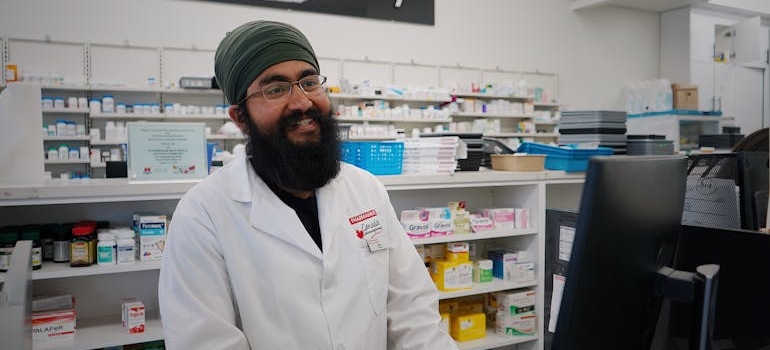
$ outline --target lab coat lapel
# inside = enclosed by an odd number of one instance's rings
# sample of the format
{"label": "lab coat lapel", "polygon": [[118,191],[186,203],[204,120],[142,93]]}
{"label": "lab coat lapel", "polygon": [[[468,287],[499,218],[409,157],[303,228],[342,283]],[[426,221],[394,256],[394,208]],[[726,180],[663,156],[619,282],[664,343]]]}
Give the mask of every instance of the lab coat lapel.
{"label": "lab coat lapel", "polygon": [[233,200],[246,203],[251,202],[251,207],[249,213],[249,220],[250,226],[257,230],[254,234],[269,234],[299,248],[316,257],[321,258],[321,253],[299,219],[294,210],[281,201],[257,175],[251,166],[244,152],[239,152],[236,156],[229,178],[230,186],[230,195]]}
{"label": "lab coat lapel", "polygon": [[331,252],[331,248],[335,240],[343,238],[337,236],[343,234],[355,234],[352,230],[349,225],[346,225],[345,213],[347,209],[346,206],[349,200],[341,199],[339,191],[333,191],[334,185],[334,179],[331,183],[323,187],[317,191],[317,198],[319,218],[320,231],[321,229],[323,252]]}

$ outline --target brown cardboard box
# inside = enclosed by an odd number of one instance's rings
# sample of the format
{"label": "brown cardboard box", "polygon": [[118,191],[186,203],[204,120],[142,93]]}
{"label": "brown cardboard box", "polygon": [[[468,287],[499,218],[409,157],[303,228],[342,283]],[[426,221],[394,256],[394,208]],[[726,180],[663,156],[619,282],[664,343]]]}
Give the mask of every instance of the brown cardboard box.
{"label": "brown cardboard box", "polygon": [[673,108],[679,110],[698,110],[698,87],[694,85],[686,85],[676,83],[672,84],[673,98]]}

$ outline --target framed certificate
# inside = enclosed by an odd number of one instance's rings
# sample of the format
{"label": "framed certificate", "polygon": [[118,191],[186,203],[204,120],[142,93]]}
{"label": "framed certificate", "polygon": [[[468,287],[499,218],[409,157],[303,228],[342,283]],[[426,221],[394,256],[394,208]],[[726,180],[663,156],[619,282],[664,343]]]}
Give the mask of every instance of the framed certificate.
{"label": "framed certificate", "polygon": [[207,148],[204,123],[133,122],[126,123],[128,135],[127,173],[129,181],[198,181],[208,175],[208,168],[206,152]]}

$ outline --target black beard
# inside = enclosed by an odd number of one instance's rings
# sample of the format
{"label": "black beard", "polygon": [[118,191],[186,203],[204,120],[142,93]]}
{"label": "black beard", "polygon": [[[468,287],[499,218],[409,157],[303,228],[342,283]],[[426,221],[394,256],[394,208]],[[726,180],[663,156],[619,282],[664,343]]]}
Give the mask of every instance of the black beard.
{"label": "black beard", "polygon": [[[252,166],[262,179],[283,188],[300,191],[312,191],[325,185],[340,172],[340,141],[337,129],[337,123],[331,112],[325,116],[317,109],[313,108],[304,113],[298,112],[282,117],[279,121],[276,130],[266,135],[254,122],[248,112],[244,109],[249,140],[245,150],[251,157]],[[287,136],[287,130],[292,127],[303,117],[310,117],[320,128],[320,140],[295,143],[289,140]]]}

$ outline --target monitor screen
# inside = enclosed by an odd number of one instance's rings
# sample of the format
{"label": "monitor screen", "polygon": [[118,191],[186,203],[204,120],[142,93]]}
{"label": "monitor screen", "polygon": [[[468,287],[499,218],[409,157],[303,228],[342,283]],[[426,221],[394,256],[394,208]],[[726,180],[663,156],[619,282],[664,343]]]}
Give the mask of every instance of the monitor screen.
{"label": "monitor screen", "polygon": [[[712,339],[723,346],[717,348],[739,350],[770,349],[770,331],[768,327],[768,315],[770,315],[770,253],[770,235],[748,230],[716,228],[690,225],[683,225],[677,245],[674,266],[677,270],[692,271],[699,265],[708,264],[720,264],[720,277],[718,286]],[[690,321],[693,306],[687,303],[673,302],[669,312],[664,312],[662,319],[667,319],[664,331],[666,342],[662,349],[670,349],[689,348],[689,338],[692,333]]]}
{"label": "monitor screen", "polygon": [[654,294],[658,268],[671,265],[682,215],[686,182],[687,160],[685,156],[615,156],[611,157],[594,157],[590,159],[576,223],[574,239],[552,345],[552,349],[650,349],[662,300]]}

